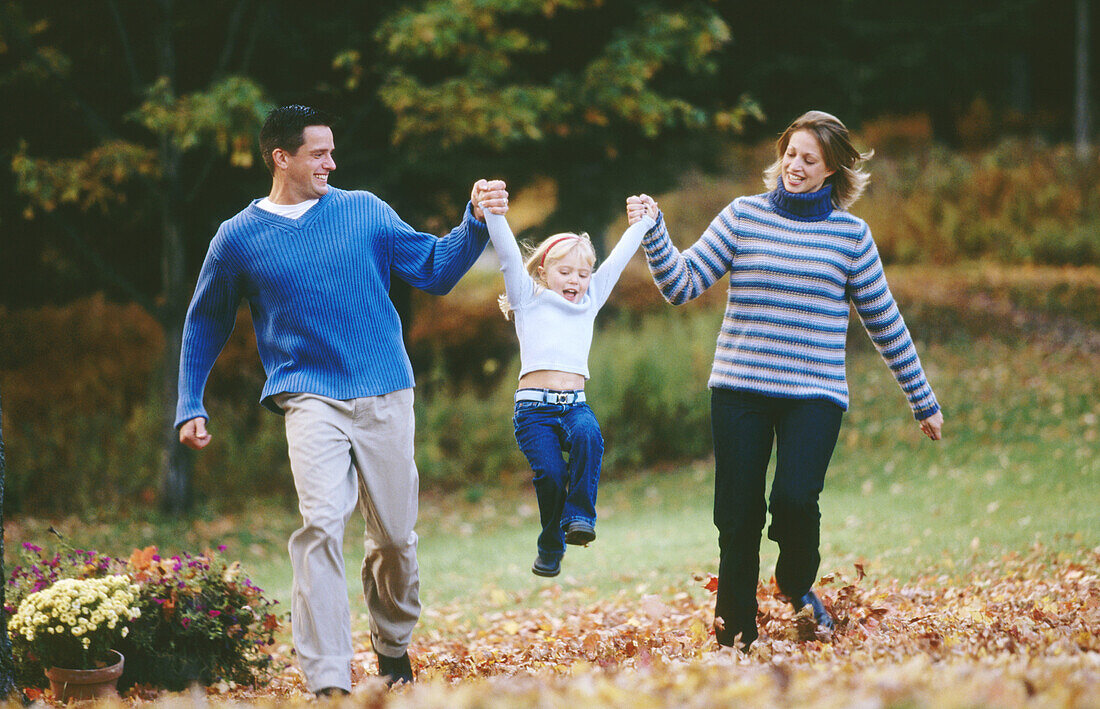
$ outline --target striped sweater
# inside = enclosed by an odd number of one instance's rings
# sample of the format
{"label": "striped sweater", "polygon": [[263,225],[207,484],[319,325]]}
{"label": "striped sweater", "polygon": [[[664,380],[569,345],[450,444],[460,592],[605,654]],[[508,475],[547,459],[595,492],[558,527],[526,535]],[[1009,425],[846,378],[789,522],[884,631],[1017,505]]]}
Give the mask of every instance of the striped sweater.
{"label": "striped sweater", "polygon": [[717,216],[695,244],[681,253],[672,243],[662,215],[642,243],[653,278],[667,301],[679,305],[699,296],[728,271],[730,275],[727,304],[708,386],[747,391],[782,398],[831,400],[847,410],[849,396],[845,373],[845,341],[851,304],[905,394],[917,420],[924,420],[940,409],[923,370],[910,335],[887,284],[880,258],[866,222],[831,205],[831,186],[809,194],[790,194],[781,185],[773,192],[734,200]]}
{"label": "striped sweater", "polygon": [[176,425],[208,415],[203,405],[203,390],[215,360],[232,331],[240,299],[249,301],[260,358],[268,378],[260,395],[263,405],[281,414],[271,397],[284,392],[307,392],[343,400],[386,393],[413,386],[412,368],[402,341],[400,319],[388,296],[392,274],[425,291],[441,295],[449,291],[480,255],[489,239],[485,225],[473,217],[468,207],[463,222],[443,238],[417,231],[401,220],[387,204],[369,192],[330,189],[300,218],[292,219],[261,210],[255,202],[222,224],[210,244],[185,321],[180,368]]}

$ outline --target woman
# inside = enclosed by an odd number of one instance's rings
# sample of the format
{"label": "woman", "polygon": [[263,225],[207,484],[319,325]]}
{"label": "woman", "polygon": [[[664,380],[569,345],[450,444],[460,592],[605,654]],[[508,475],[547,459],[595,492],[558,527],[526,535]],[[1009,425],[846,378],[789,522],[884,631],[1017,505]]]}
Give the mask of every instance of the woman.
{"label": "woman", "polygon": [[[780,589],[797,610],[809,604],[820,628],[832,629],[832,619],[811,588],[820,564],[818,498],[849,399],[845,375],[845,342],[850,302],[905,394],[923,433],[939,441],[944,418],[883,275],[881,262],[867,224],[847,211],[864,190],[869,176],[859,168],[869,156],[854,149],[845,125],[827,113],[812,110],[795,120],[777,140],[777,159],[763,174],[768,193],[736,199],[719,214],[695,244],[681,253],[672,244],[662,214],[643,242],[650,270],[666,301],[678,305],[694,299],[729,271],[729,295],[710,379],[715,466],[714,522],[719,531],[720,563],[715,615],[715,636],[720,645],[748,648],[758,635],[756,623],[760,540],[768,507],[772,511],[768,537],[780,545],[775,577]],[[654,203],[647,195],[627,199],[628,219],[636,222]],[[764,486],[774,440],[776,447],[776,472],[767,505]]]}

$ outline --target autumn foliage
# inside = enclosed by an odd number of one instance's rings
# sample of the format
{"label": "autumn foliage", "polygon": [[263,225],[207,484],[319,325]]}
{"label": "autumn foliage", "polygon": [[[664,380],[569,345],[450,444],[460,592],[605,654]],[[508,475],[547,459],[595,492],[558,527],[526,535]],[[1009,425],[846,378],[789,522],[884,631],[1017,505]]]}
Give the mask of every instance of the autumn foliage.
{"label": "autumn foliage", "polygon": [[[428,608],[410,651],[418,681],[414,686],[387,693],[374,675],[374,660],[365,631],[356,637],[356,691],[343,705],[382,707],[638,707],[905,706],[928,707],[1005,706],[1095,706],[1100,681],[1100,549],[1071,556],[1051,554],[1039,547],[989,563],[955,585],[933,576],[906,583],[863,577],[859,565],[850,574],[832,573],[820,580],[819,594],[838,622],[834,634],[818,634],[808,613],[793,614],[771,581],[759,585],[761,637],[747,654],[716,646],[711,630],[713,601],[706,576],[686,580],[682,588],[638,597],[627,588],[610,601],[592,602],[585,590],[554,585],[517,595],[491,593],[447,608]],[[263,690],[244,690],[224,684],[207,689],[210,699],[266,703],[303,702],[309,696],[293,664]]]}

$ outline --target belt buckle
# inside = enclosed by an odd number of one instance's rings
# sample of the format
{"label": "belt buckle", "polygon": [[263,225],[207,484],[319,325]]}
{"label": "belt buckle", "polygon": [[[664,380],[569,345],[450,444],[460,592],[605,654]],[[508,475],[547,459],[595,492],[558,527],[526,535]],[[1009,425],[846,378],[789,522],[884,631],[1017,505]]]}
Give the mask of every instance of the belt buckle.
{"label": "belt buckle", "polygon": [[562,405],[568,404],[569,400],[570,394],[566,392],[556,392],[556,403]]}

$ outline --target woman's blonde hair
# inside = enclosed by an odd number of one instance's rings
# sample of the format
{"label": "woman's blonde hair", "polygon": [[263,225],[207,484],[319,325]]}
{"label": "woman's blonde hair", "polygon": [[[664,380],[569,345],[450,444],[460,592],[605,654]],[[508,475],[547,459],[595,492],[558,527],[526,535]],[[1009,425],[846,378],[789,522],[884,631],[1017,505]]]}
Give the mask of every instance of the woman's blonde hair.
{"label": "woman's blonde hair", "polygon": [[808,111],[792,122],[776,141],[777,160],[762,173],[766,189],[775,190],[781,175],[783,158],[792,135],[797,131],[804,130],[814,136],[820,146],[827,168],[834,171],[824,182],[832,186],[831,200],[835,207],[846,210],[858,199],[867,187],[870,174],[862,170],[862,163],[873,156],[873,150],[861,154],[852,144],[848,130],[842,122],[833,115],[820,111]]}
{"label": "woman's blonde hair", "polygon": [[[539,273],[539,268],[543,266],[546,261],[556,261],[565,257],[574,250],[578,250],[583,259],[587,261],[590,267],[594,266],[596,260],[595,249],[588,234],[583,232],[579,233],[566,232],[553,235],[543,241],[529,253],[523,265],[538,287],[546,288],[547,284],[545,280]],[[510,318],[513,308],[507,298],[507,294],[501,294],[498,298],[498,304],[506,319]]]}

